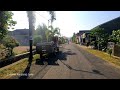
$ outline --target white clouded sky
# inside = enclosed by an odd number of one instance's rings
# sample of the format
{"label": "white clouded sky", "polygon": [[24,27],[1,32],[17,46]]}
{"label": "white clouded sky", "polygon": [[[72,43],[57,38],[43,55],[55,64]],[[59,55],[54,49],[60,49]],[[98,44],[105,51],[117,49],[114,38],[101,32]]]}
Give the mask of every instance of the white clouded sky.
{"label": "white clouded sky", "polygon": [[[98,25],[115,18],[119,16],[120,16],[120,11],[56,11],[56,19],[53,24],[55,28],[56,27],[59,27],[61,31],[61,34],[68,37],[72,36],[74,32],[76,33],[80,31],[78,30],[89,30],[93,28]],[[28,28],[28,20],[27,16],[26,11],[13,11],[14,14],[13,19],[13,20],[17,21],[17,23],[15,27],[15,29],[21,29]],[[48,25],[48,19],[50,19],[50,16],[48,12],[44,11],[37,11],[36,16],[36,29],[38,25],[44,23],[47,25]]]}
{"label": "white clouded sky", "polygon": [[[73,13],[70,11],[64,12],[66,11],[56,11],[56,19],[53,23],[54,27],[59,27],[61,30],[61,34],[65,36],[69,36],[68,37],[72,36],[73,32],[76,32],[74,31],[78,32],[79,30],[80,29],[76,27],[75,19],[73,17]],[[14,14],[13,19],[13,20],[17,21],[17,23],[15,27],[15,29],[18,29],[29,28],[28,24],[28,20],[27,16],[26,11],[13,11]],[[37,11],[35,15],[36,15],[36,29],[38,25],[44,23],[47,25],[48,25],[48,19],[50,19],[50,16],[48,12],[44,11]]]}

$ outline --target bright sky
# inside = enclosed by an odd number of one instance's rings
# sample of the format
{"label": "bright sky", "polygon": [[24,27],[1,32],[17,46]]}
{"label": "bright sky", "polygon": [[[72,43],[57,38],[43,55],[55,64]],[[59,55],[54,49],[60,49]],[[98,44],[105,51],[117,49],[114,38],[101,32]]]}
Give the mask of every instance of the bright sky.
{"label": "bright sky", "polygon": [[[74,32],[76,33],[80,31],[78,30],[89,30],[93,28],[98,25],[113,19],[120,16],[120,11],[56,11],[56,19],[53,24],[55,28],[56,27],[59,27],[61,31],[61,34],[65,36],[70,37],[72,36]],[[13,20],[17,21],[17,23],[15,27],[15,29],[21,29],[28,28],[28,20],[27,16],[26,11],[14,11],[12,12],[14,13]],[[36,29],[38,25],[44,23],[47,25],[48,25],[48,20],[50,17],[49,13],[45,11],[37,11],[35,15],[36,15]]]}

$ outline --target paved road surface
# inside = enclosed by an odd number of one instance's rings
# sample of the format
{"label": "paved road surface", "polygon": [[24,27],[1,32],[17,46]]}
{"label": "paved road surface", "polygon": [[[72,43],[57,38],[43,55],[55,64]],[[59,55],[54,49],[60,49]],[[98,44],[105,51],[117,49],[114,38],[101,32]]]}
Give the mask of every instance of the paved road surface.
{"label": "paved road surface", "polygon": [[[37,72],[37,74],[33,77],[31,78],[36,79],[120,79],[120,69],[116,68],[107,62],[85,51],[81,48],[77,46],[74,44],[65,44],[62,49],[62,52],[55,58],[48,59],[48,60],[48,65],[41,71]],[[38,65],[37,68],[39,71],[39,67],[42,65]],[[49,60],[53,60],[51,61],[49,61]],[[46,61],[45,63],[47,63]]]}

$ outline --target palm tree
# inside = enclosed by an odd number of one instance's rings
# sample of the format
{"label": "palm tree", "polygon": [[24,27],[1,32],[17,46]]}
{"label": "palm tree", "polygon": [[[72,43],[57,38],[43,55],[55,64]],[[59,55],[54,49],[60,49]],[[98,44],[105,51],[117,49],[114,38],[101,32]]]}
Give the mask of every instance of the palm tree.
{"label": "palm tree", "polygon": [[55,12],[53,11],[48,11],[50,15],[51,19],[50,18],[51,22],[51,26],[53,22],[55,20],[56,20]]}
{"label": "palm tree", "polygon": [[54,36],[55,34],[60,35],[60,29],[58,27],[54,28],[52,27],[54,26],[48,26],[51,28],[50,32],[51,30],[51,35]]}
{"label": "palm tree", "polygon": [[[57,26],[57,28],[53,28],[52,24],[54,20],[56,20],[55,12],[53,11],[48,11],[51,17],[50,19],[51,23],[51,25],[47,27],[49,28],[47,29],[51,28],[51,30],[48,30],[46,33],[47,38],[48,38],[48,37],[52,39],[52,37],[54,37],[56,35],[60,35],[60,30]],[[49,20],[48,19],[48,21],[49,21]],[[47,40],[48,40],[49,39],[47,39]]]}
{"label": "palm tree", "polygon": [[[56,21],[56,16],[54,11],[48,11],[50,15],[51,26],[50,24],[51,27],[53,22],[55,19]],[[52,31],[52,26],[51,29]],[[49,21],[49,20],[48,19],[48,21]],[[49,26],[48,25],[48,27],[49,27]]]}
{"label": "palm tree", "polygon": [[46,32],[46,37],[48,42],[48,38],[52,39],[52,36],[53,38],[56,34],[57,36],[60,35],[60,29],[58,27],[54,28],[52,26],[48,26],[52,29],[50,31],[49,28]]}

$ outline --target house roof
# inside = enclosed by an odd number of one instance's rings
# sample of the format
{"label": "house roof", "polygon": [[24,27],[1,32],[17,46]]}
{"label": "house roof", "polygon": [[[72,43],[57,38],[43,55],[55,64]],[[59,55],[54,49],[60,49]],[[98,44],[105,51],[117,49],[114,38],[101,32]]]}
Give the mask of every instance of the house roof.
{"label": "house roof", "polygon": [[[116,30],[120,29],[120,17],[116,17],[118,18],[113,19],[102,24],[98,25],[100,28],[104,28],[104,29],[107,33],[112,34],[113,29],[114,30]],[[97,26],[93,28],[93,29],[97,27]]]}
{"label": "house roof", "polygon": [[17,29],[13,31],[11,31],[9,32],[15,35],[29,35],[29,29]]}
{"label": "house roof", "polygon": [[90,30],[79,30],[79,35],[82,35],[84,33],[90,33]]}

